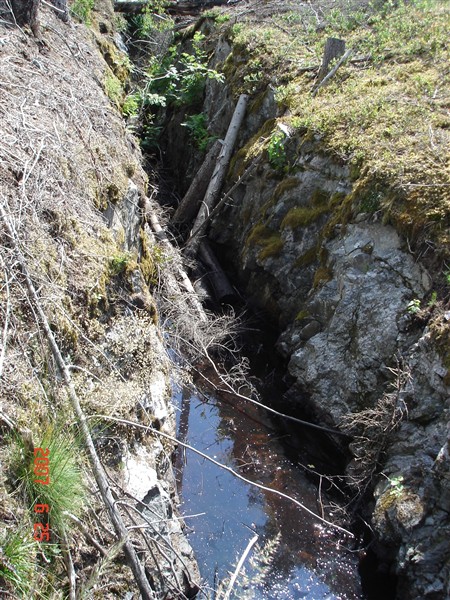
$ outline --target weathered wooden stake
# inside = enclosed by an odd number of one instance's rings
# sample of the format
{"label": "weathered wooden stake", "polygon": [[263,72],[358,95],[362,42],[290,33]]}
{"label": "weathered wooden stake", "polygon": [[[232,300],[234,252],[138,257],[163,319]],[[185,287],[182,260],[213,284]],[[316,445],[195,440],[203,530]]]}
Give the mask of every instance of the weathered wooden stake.
{"label": "weathered wooden stake", "polygon": [[321,81],[325,78],[329,71],[329,67],[331,62],[336,59],[340,58],[345,53],[346,43],[344,40],[337,38],[333,38],[331,37],[326,40],[322,62],[317,78],[316,82],[315,87],[319,85]]}

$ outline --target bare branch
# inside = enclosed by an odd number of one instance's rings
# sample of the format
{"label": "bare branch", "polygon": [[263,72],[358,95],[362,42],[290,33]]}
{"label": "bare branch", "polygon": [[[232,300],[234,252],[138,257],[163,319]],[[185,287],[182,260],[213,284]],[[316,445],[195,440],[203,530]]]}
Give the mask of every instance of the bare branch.
{"label": "bare branch", "polygon": [[351,532],[342,527],[323,518],[318,515],[296,499],[280,491],[247,479],[230,467],[221,463],[190,445],[181,441],[175,437],[151,427],[132,421],[118,418],[107,415],[96,414],[86,418],[98,418],[112,421],[142,429],[169,440],[191,451],[220,468],[228,472],[242,481],[250,485],[283,498],[291,502],[324,524],[353,538],[354,536]]}
{"label": "bare branch", "polygon": [[229,584],[224,596],[223,600],[229,600],[230,595],[237,578],[244,564],[244,563],[253,547],[259,538],[256,534],[249,542],[240,559],[232,576]]}

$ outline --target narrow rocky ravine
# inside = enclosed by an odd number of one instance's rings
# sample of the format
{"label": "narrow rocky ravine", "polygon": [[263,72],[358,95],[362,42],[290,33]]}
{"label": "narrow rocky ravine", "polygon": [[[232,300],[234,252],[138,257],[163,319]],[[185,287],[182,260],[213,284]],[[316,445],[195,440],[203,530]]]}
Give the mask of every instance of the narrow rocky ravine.
{"label": "narrow rocky ravine", "polygon": [[[353,518],[358,557],[369,553],[367,582],[386,574],[392,598],[443,600],[450,596],[450,477],[449,464],[450,332],[448,154],[448,6],[438,0],[418,0],[385,8],[353,0],[345,5],[245,0],[202,13],[185,6],[152,2],[143,13],[117,16],[109,0],[69,2],[70,20],[60,0],[38,6],[39,22],[23,22],[16,3],[0,5],[0,85],[2,132],[0,143],[1,261],[0,444],[2,448],[0,593],[36,598],[138,598],[184,598],[195,597],[203,586],[179,513],[174,471],[175,417],[169,382],[176,370],[166,354],[182,350],[191,366],[228,364],[223,357],[231,311],[223,304],[233,303],[235,311],[253,310],[277,335],[268,351],[286,364],[283,393],[264,400],[271,408],[338,432],[328,441],[346,464],[338,479],[347,507],[346,525]],[[205,247],[199,261],[182,249],[193,223],[174,218],[176,209],[215,143],[219,153],[239,101],[245,96],[246,108],[219,196],[227,199],[202,231]],[[338,37],[351,51],[325,87],[318,82],[326,40]],[[48,488],[35,482],[34,448],[52,446]],[[77,395],[94,444],[90,455],[79,441],[79,428],[68,399]],[[92,463],[92,452],[97,454],[114,501],[109,522]],[[279,433],[290,435],[293,462],[301,457],[295,442],[302,437],[303,427],[278,418]],[[52,530],[52,545],[36,535],[37,506],[52,510],[37,526]],[[215,258],[226,276],[223,294],[213,298]],[[52,480],[60,465],[68,465],[69,486]],[[119,535],[114,510],[119,512],[128,536]],[[248,393],[237,367],[234,384]],[[308,484],[312,498],[320,473]],[[241,430],[234,459],[247,434]],[[62,361],[56,359],[48,339],[56,345]]]}
{"label": "narrow rocky ravine", "polygon": [[[292,383],[283,404],[293,414],[309,415],[314,421],[349,432],[353,437],[345,482],[373,532],[371,549],[379,559],[379,568],[398,576],[398,598],[446,598],[449,592],[448,449],[449,396],[448,359],[448,289],[442,289],[442,260],[423,251],[419,239],[413,249],[408,231],[402,230],[395,215],[387,217],[387,207],[404,201],[393,180],[363,176],[365,170],[327,150],[323,135],[306,128],[294,129],[290,112],[277,101],[270,85],[266,89],[257,82],[265,76],[250,78],[248,65],[258,60],[249,48],[257,46],[250,28],[246,45],[229,29],[218,27],[208,18],[199,26],[212,57],[208,65],[225,73],[225,82],[207,81],[203,104],[194,109],[205,116],[209,134],[223,139],[240,91],[253,90],[223,193],[233,187],[233,194],[209,227],[208,238],[231,278],[235,281],[249,305],[262,310],[279,331],[276,349],[287,361]],[[176,110],[164,127],[164,154],[181,182],[192,172],[192,158],[181,150],[190,143],[188,132],[179,126],[186,114]],[[248,27],[265,28],[253,16]],[[186,35],[183,48],[188,48],[190,37]],[[256,163],[253,172],[246,174],[252,162]],[[446,245],[439,249],[445,257]]]}

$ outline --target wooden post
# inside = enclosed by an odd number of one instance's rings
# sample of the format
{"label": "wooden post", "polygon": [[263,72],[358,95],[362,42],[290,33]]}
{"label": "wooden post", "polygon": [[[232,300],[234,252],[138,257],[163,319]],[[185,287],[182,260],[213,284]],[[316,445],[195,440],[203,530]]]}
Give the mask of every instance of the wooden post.
{"label": "wooden post", "polygon": [[[226,136],[213,173],[202,203],[193,227],[194,231],[200,228],[217,201],[222,187],[229,164],[240,127],[244,118],[249,96],[242,94],[239,98],[232,118],[229,125]],[[197,252],[199,241],[199,237],[192,237],[190,243],[186,246],[186,250],[189,255],[195,256]]]}
{"label": "wooden post", "polygon": [[318,86],[328,73],[330,64],[333,60],[338,59],[345,53],[346,42],[344,40],[337,38],[331,38],[331,37],[326,40],[322,62],[317,78],[315,86]]}

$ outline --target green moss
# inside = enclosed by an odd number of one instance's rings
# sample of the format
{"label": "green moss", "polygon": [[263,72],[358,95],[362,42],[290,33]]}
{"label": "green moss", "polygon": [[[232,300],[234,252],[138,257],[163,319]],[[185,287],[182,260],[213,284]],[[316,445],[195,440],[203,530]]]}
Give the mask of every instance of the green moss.
{"label": "green moss", "polygon": [[263,247],[258,255],[261,260],[271,257],[276,256],[280,254],[283,248],[284,244],[279,234],[275,233],[264,241]]}
{"label": "green moss", "polygon": [[[270,21],[262,19],[257,23],[244,18],[229,30],[234,47],[226,62],[226,72],[238,89],[238,79],[251,74],[250,64],[259,56],[264,69],[264,77],[271,79],[278,102],[291,112],[287,119],[298,132],[306,131],[320,143],[321,153],[338,157],[350,165],[350,177],[354,182],[383,179],[394,192],[389,200],[384,194],[380,201],[380,210],[387,211],[389,222],[413,241],[420,242],[432,239],[444,256],[450,256],[450,235],[447,228],[450,218],[450,188],[448,184],[449,172],[442,160],[448,145],[448,103],[442,91],[448,82],[448,2],[441,0],[412,0],[407,2],[369,3],[355,13],[350,13],[343,7],[342,11],[323,12],[325,28],[317,30],[313,12],[305,13],[302,24],[285,14],[273,15]],[[310,93],[315,73],[306,69],[312,64],[311,51],[321,57],[326,40],[330,35],[345,39],[348,47],[358,48],[358,52],[372,56],[363,70],[351,62],[342,66],[326,86],[322,87],[314,98]],[[351,203],[344,200],[330,222],[329,236],[336,224],[346,222],[351,216]],[[377,203],[368,197],[361,210],[378,211]],[[254,99],[254,108],[258,109],[263,97],[262,93]]]}
{"label": "green moss", "polygon": [[263,246],[258,255],[261,260],[280,254],[283,248],[284,243],[279,232],[275,232],[262,223],[257,223],[252,229],[246,241],[246,247],[253,245]]}
{"label": "green moss", "polygon": [[308,250],[303,254],[296,259],[294,265],[296,268],[300,268],[304,267],[309,266],[315,262],[318,258],[318,250],[317,246],[314,246]]}
{"label": "green moss", "polygon": [[230,163],[229,174],[232,177],[236,179],[242,175],[251,160],[262,154],[264,150],[267,136],[273,131],[276,121],[275,119],[270,119],[265,122],[259,131],[236,153],[234,155]]}
{"label": "green moss", "polygon": [[325,283],[331,280],[333,275],[331,269],[325,266],[320,266],[316,271],[313,281],[313,288],[315,289]]}
{"label": "green moss", "polygon": [[246,239],[246,245],[247,247],[251,245],[260,244],[262,243],[262,240],[271,235],[272,231],[266,227],[263,223],[258,223],[254,225]]}
{"label": "green moss", "polygon": [[257,114],[260,112],[266,96],[267,91],[262,93],[258,94],[255,99],[251,102],[247,110],[248,115],[249,114]]}
{"label": "green moss", "polygon": [[305,310],[307,309],[301,309],[297,314],[295,318],[295,321],[299,322],[309,317],[310,315],[309,311]]}
{"label": "green moss", "polygon": [[113,74],[117,79],[121,85],[125,84],[129,79],[131,70],[131,63],[127,55],[118,50],[114,43],[101,34],[96,34],[96,41],[100,51],[106,62],[110,68]]}
{"label": "green moss", "polygon": [[112,103],[116,105],[118,109],[121,109],[124,97],[124,91],[121,83],[117,77],[113,73],[108,73],[104,81],[104,86],[105,92],[108,97]]}
{"label": "green moss", "polygon": [[275,189],[273,195],[271,199],[274,206],[282,196],[287,192],[299,186],[300,184],[299,180],[295,177],[287,177],[280,182]]}
{"label": "green moss", "polygon": [[337,225],[346,225],[350,221],[353,210],[353,206],[354,194],[350,194],[339,199],[340,203],[335,205],[331,215],[322,232],[323,238],[332,238],[335,234],[335,229]]}
{"label": "green moss", "polygon": [[323,205],[321,206],[306,206],[294,207],[290,209],[283,219],[281,225],[281,229],[288,228],[295,229],[298,227],[304,227],[318,220],[321,216],[329,211],[329,206]]}

